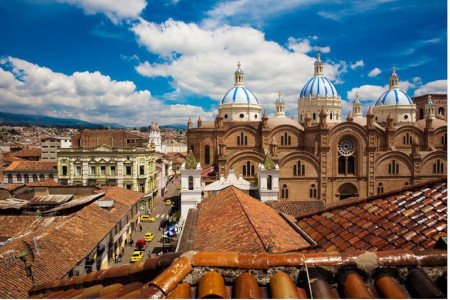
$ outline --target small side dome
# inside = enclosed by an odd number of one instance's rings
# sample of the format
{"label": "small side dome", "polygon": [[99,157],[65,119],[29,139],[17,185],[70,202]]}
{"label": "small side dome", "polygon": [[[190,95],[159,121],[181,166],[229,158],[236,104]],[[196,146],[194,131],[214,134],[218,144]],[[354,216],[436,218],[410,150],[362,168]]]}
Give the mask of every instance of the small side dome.
{"label": "small side dome", "polygon": [[235,86],[228,91],[223,98],[221,102],[222,104],[231,103],[252,104],[259,104],[259,102],[253,93],[248,89],[244,86]]}

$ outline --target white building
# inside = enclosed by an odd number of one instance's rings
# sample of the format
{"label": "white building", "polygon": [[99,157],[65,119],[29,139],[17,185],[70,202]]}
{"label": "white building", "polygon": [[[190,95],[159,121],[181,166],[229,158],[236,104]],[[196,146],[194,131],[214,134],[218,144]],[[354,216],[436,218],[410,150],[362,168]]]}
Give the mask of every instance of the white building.
{"label": "white building", "polygon": [[182,220],[186,219],[188,213],[190,208],[196,208],[198,203],[200,203],[202,199],[201,174],[202,169],[200,163],[197,164],[195,168],[190,168],[193,166],[186,166],[186,163],[183,163],[181,167],[181,218]]}
{"label": "white building", "polygon": [[149,127],[149,144],[153,144],[156,152],[164,152],[163,149],[162,144],[161,131],[157,123],[158,122],[151,122],[151,124]]}

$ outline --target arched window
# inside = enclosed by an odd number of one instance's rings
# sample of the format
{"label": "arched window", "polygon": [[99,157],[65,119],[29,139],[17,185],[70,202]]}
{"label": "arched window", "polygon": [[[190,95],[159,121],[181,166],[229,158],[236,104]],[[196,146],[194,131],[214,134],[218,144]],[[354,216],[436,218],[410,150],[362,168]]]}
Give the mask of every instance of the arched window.
{"label": "arched window", "polygon": [[247,145],[247,137],[242,131],[239,136],[237,138],[237,145]]}
{"label": "arched window", "polygon": [[413,136],[408,133],[406,133],[403,137],[403,143],[404,145],[408,145],[412,144]]}
{"label": "arched window", "polygon": [[284,145],[284,136],[281,136],[281,145]]}
{"label": "arched window", "polygon": [[8,183],[13,183],[13,178],[12,174],[8,174],[7,176],[8,180]]}
{"label": "arched window", "polygon": [[441,116],[445,116],[445,108],[443,107],[439,107],[438,110],[438,114],[443,115]]}
{"label": "arched window", "polygon": [[268,175],[267,182],[267,188],[268,190],[272,190],[272,180],[273,180],[271,175]]}
{"label": "arched window", "polygon": [[242,172],[243,176],[247,176],[247,170],[246,165],[243,165],[243,169]]}
{"label": "arched window", "polygon": [[190,149],[194,154],[194,145],[192,145],[191,144]]}
{"label": "arched window", "polygon": [[299,159],[294,166],[293,175],[296,176],[304,176],[305,174],[305,166]]}
{"label": "arched window", "polygon": [[310,187],[310,198],[317,198],[317,189],[315,184],[312,184]]}
{"label": "arched window", "polygon": [[330,118],[330,120],[333,120],[333,113],[331,111],[329,116]]}
{"label": "arched window", "polygon": [[44,180],[45,180],[45,175],[43,174],[41,174],[40,173],[39,178],[41,181]]}
{"label": "arched window", "polygon": [[194,188],[194,180],[193,176],[189,176],[188,179],[188,188],[189,190],[193,190]]}
{"label": "arched window", "polygon": [[447,143],[447,133],[444,133],[441,138],[441,144],[446,147]]}
{"label": "arched window", "polygon": [[33,174],[32,177],[33,182],[36,182],[37,180],[37,174]]}
{"label": "arched window", "polygon": [[205,145],[205,150],[204,148],[205,154],[205,164],[210,164],[210,147],[209,145]]}
{"label": "arched window", "polygon": [[291,145],[291,136],[288,136],[288,145]]}
{"label": "arched window", "polygon": [[377,189],[377,194],[381,194],[385,192],[384,191],[383,183],[379,183]]}
{"label": "arched window", "polygon": [[29,175],[28,174],[24,174],[24,182],[27,183],[29,182]]}
{"label": "arched window", "polygon": [[356,148],[354,140],[348,137],[344,137],[339,141],[338,146],[338,174],[343,175],[356,175],[356,171],[355,150]]}
{"label": "arched window", "polygon": [[247,140],[247,136],[244,136],[244,145],[247,145],[248,144]]}
{"label": "arched window", "polygon": [[241,145],[241,141],[240,136],[237,136],[237,145]]}
{"label": "arched window", "polygon": [[16,175],[17,179],[18,182],[22,182],[22,175],[20,174],[18,174]]}
{"label": "arched window", "polygon": [[313,120],[316,120],[316,113],[313,113]]}
{"label": "arched window", "polygon": [[49,176],[49,179],[54,180],[54,175],[53,174],[49,174],[48,178]]}
{"label": "arched window", "polygon": [[281,191],[281,198],[286,199],[290,198],[289,197],[288,192],[288,188],[286,184],[283,184]]}
{"label": "arched window", "polygon": [[421,108],[419,110],[419,119],[424,119],[424,110],[425,109]]}
{"label": "arched window", "polygon": [[243,166],[242,171],[243,169],[243,176],[251,176],[255,175],[255,168],[253,164],[249,161],[247,161]]}
{"label": "arched window", "polygon": [[389,164],[388,169],[389,174],[396,175],[394,174],[399,174],[399,162],[398,164],[397,160],[393,159],[391,163]]}
{"label": "arched window", "polygon": [[436,159],[438,160],[433,164],[433,173],[436,174],[443,174],[444,172],[444,164],[440,159]]}
{"label": "arched window", "polygon": [[251,175],[254,176],[255,174],[255,168],[253,164],[251,167]]}

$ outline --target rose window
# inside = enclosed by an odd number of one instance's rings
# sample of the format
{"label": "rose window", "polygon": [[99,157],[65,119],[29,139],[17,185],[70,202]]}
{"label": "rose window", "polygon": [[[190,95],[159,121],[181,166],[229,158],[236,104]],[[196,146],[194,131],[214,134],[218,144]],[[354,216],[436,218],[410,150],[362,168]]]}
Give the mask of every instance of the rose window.
{"label": "rose window", "polygon": [[355,144],[350,138],[346,138],[346,137],[342,139],[341,139],[338,146],[338,150],[340,155],[347,156],[353,155],[355,151]]}

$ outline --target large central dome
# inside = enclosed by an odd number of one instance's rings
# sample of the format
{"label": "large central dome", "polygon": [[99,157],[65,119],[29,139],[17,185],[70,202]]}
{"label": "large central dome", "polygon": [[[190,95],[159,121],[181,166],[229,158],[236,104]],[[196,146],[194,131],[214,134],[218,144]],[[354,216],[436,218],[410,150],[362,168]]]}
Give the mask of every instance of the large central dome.
{"label": "large central dome", "polygon": [[300,98],[307,98],[312,97],[310,98],[325,97],[337,97],[338,95],[337,91],[335,87],[332,82],[322,75],[323,76],[315,76],[308,81],[302,89],[300,93]]}

